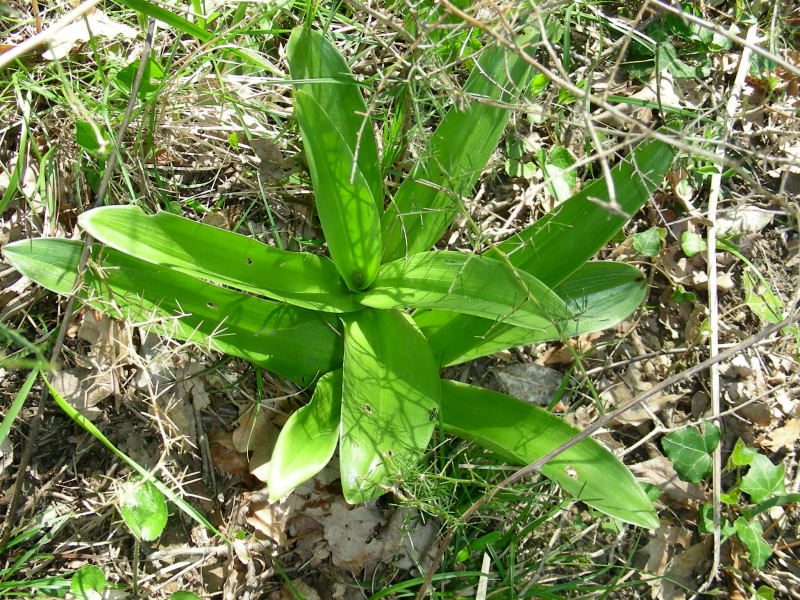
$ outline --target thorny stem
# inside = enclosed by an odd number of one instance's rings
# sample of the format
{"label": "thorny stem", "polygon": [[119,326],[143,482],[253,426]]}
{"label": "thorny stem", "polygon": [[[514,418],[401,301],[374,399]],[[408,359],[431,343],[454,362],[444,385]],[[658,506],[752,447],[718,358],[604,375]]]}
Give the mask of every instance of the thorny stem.
{"label": "thorny stem", "polygon": [[[494,488],[486,493],[460,515],[458,522],[463,523],[471,517],[500,491],[529,475],[540,470],[544,465],[562,453],[590,436],[625,412],[678,383],[730,358],[800,319],[800,311],[796,311],[780,322],[771,325],[736,345],[661,382],[639,396],[625,403],[616,409],[608,413],[565,443],[507,477]],[[456,526],[451,526],[448,530],[437,550],[426,576],[416,596],[416,600],[422,600],[425,596],[434,576],[440,565],[446,549],[449,545],[456,530]]]}

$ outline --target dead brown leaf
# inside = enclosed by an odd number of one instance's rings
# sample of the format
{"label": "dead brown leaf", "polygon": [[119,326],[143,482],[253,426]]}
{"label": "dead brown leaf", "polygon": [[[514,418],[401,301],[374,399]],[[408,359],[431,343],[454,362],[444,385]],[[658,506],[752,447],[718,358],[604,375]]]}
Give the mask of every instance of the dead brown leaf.
{"label": "dead brown leaf", "polygon": [[785,448],[791,449],[800,439],[800,418],[794,418],[789,420],[781,427],[777,428],[772,431],[763,439],[759,441],[761,446],[770,450],[773,452],[777,452]]}

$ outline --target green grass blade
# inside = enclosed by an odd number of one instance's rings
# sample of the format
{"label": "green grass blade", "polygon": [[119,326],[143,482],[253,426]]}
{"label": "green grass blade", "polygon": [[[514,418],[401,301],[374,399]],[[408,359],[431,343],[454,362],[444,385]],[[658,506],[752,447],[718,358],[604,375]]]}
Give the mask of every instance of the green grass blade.
{"label": "green grass blade", "polygon": [[198,39],[204,42],[211,40],[214,36],[214,34],[196,25],[184,18],[162,7],[145,0],[119,0],[120,4],[147,16],[163,22],[171,27]]}
{"label": "green grass blade", "polygon": [[327,465],[334,453],[339,437],[339,427],[341,415],[342,372],[340,369],[323,375],[318,382],[310,402],[293,413],[281,430],[270,461],[269,484],[270,501],[274,502],[284,497],[298,486],[318,473]]}
{"label": "green grass blade", "polygon": [[38,375],[38,370],[32,370],[20,388],[2,420],[0,424],[0,445],[5,440],[10,430],[13,423],[20,411]]}
{"label": "green grass blade", "polygon": [[372,288],[358,298],[362,304],[380,309],[401,308],[438,308],[493,319],[498,323],[505,323],[542,331],[550,331],[558,337],[558,323],[571,317],[566,305],[550,288],[525,272],[514,269],[503,262],[483,257],[453,252],[436,251],[415,254],[403,259],[384,264]]}
{"label": "green grass blade", "polygon": [[624,160],[612,170],[613,187],[619,207],[627,216],[611,212],[603,204],[609,201],[608,183],[603,179],[595,180],[528,228],[506,240],[484,255],[494,257],[505,254],[512,263],[551,286],[557,285],[598,252],[628,220],[634,214],[644,205],[669,170],[675,155],[674,149],[665,143],[657,140],[649,140],[642,143]]}
{"label": "green grass blade", "polygon": [[408,316],[400,311],[367,310],[342,316],[345,327],[345,343],[341,421],[340,456],[342,488],[347,502],[354,503],[367,501],[385,493],[385,487],[393,483],[394,475],[408,465],[414,464],[424,452],[431,437],[439,404],[440,386],[438,368],[427,342]]}
{"label": "green grass blade", "polygon": [[373,129],[361,92],[344,59],[334,45],[320,34],[305,27],[294,28],[287,44],[286,50],[291,76],[295,83],[295,89],[304,91],[316,101],[330,118],[334,128],[339,131],[370,189],[378,210],[383,211],[383,180],[380,161]]}
{"label": "green grass blade", "polygon": [[94,209],[80,215],[79,224],[97,240],[133,257],[179,271],[188,275],[283,301],[309,309],[336,312],[356,311],[361,308],[345,285],[335,266],[329,259],[308,253],[283,251],[238,234],[200,223],[165,212],[148,217],[136,206],[114,206]]}
{"label": "green grass blade", "polygon": [[[169,337],[203,344],[209,348],[251,361],[297,382],[307,384],[320,374],[336,369],[341,365],[342,346],[340,337],[325,314],[254,297],[244,293],[218,287],[177,272],[130,257],[110,248],[96,246],[93,250],[89,269],[85,273],[79,296],[87,304],[111,316],[136,322]],[[18,241],[4,247],[5,259],[22,273],[46,288],[61,294],[70,294],[75,283],[78,263],[83,247],[82,242],[51,238]]]}
{"label": "green grass blade", "polygon": [[[441,416],[446,431],[475,443],[499,454],[515,464],[527,465],[574,437],[579,432],[560,418],[545,410],[507,395],[452,381],[442,381]],[[542,473],[560,485],[565,491],[599,511],[626,522],[648,528],[658,528],[659,521],[651,502],[630,471],[609,451],[590,437],[578,443],[543,466]]]}
{"label": "green grass blade", "polygon": [[43,379],[56,403],[73,421],[93,436],[130,467],[138,473],[147,481],[151,482],[155,487],[188,516],[204,527],[218,536],[227,543],[234,543],[229,538],[214,527],[208,520],[189,504],[176,492],[156,478],[150,472],[120,450],[109,440],[102,433],[99,429],[82,415],[62,397],[44,375]]}
{"label": "green grass blade", "polygon": [[534,330],[517,327],[480,318],[466,318],[461,314],[439,310],[419,311],[413,316],[415,320],[427,338],[440,365],[445,366],[459,363],[517,346],[576,336],[610,327],[627,318],[642,303],[646,290],[646,284],[639,270],[629,265],[610,262],[591,262],[585,264],[553,290],[565,302],[574,317],[560,323],[560,332],[553,328]]}
{"label": "green grass blade", "polygon": [[380,258],[380,231],[379,214],[369,187],[360,170],[353,171],[353,153],[325,111],[313,97],[302,91],[295,94],[296,111],[313,181],[317,208],[330,254],[340,273],[350,289],[357,290],[363,289],[371,284],[378,270]]}
{"label": "green grass blade", "polygon": [[[491,47],[484,52],[467,80],[463,91],[468,97],[481,98],[483,102],[473,100],[464,111],[454,107],[449,110],[435,131],[422,159],[401,185],[382,218],[384,242],[383,262],[387,262],[418,252],[429,250],[449,226],[461,206],[461,198],[469,195],[486,163],[497,145],[509,117],[509,112],[487,101],[513,102],[515,98],[511,90],[526,88],[530,74],[530,66],[520,57],[500,47]],[[529,41],[522,37],[521,42]]]}

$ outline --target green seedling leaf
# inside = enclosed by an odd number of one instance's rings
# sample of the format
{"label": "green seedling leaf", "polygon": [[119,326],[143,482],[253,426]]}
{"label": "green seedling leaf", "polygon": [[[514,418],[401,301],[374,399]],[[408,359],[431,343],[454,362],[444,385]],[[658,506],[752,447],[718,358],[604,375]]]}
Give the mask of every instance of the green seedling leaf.
{"label": "green seedling leaf", "polygon": [[753,568],[760,570],[765,564],[767,560],[772,554],[772,547],[766,543],[763,537],[763,530],[761,524],[756,520],[749,520],[743,517],[738,517],[734,524],[737,535],[748,550],[748,560]]}
{"label": "green seedling leaf", "polygon": [[[151,97],[158,91],[165,76],[163,68],[155,59],[148,58],[140,84],[137,92],[137,96],[142,99],[147,99]],[[126,91],[130,92],[141,62],[140,59],[137,59],[116,73],[116,78],[119,83]]]}
{"label": "green seedling leaf", "polygon": [[646,284],[639,270],[629,265],[609,262],[591,262],[584,265],[553,290],[566,304],[572,315],[571,319],[560,324],[560,329],[553,327],[541,330],[522,328],[473,317],[466,319],[460,314],[438,310],[416,311],[414,318],[428,339],[441,366],[459,363],[516,346],[575,336],[607,328],[625,319],[640,305],[646,291]]}
{"label": "green seedling leaf", "polygon": [[[712,534],[714,530],[713,513],[713,506],[705,504],[700,506],[699,515],[698,529],[701,533]],[[723,541],[735,533],[735,528],[728,519],[722,517],[720,523],[721,535]]]}
{"label": "green seedling leaf", "polygon": [[309,404],[294,412],[281,430],[270,461],[269,482],[270,502],[275,502],[288,494],[295,488],[321,471],[330,460],[338,442],[341,414],[342,370],[337,370],[326,374],[319,380]]}
{"label": "green seedling leaf", "polygon": [[652,258],[658,255],[661,249],[661,245],[666,235],[666,229],[658,227],[653,227],[645,231],[632,235],[632,243],[635,250],[641,254]]}
{"label": "green seedling leaf", "polygon": [[[470,194],[480,174],[498,143],[509,117],[509,112],[497,106],[498,102],[513,102],[519,90],[524,89],[530,77],[530,67],[523,58],[500,47],[490,47],[483,52],[465,85],[463,92],[470,101],[466,109],[451,108],[436,129],[421,159],[401,185],[383,216],[381,225],[384,243],[383,261],[387,262],[415,253],[429,250],[447,229],[462,206],[461,198]],[[516,40],[521,44],[531,43],[538,37],[537,33]]]}
{"label": "green seedling leaf", "polygon": [[54,400],[61,410],[77,424],[93,436],[102,444],[141,476],[152,483],[162,494],[188,516],[228,543],[232,543],[227,536],[218,530],[201,514],[170,488],[157,479],[154,479],[152,474],[120,450],[109,440],[102,433],[97,427],[82,415],[60,395],[44,375],[44,381]]}
{"label": "green seedling leaf", "polygon": [[295,95],[296,110],[313,182],[318,213],[332,259],[350,289],[359,290],[366,288],[372,283],[377,273],[380,261],[381,240],[379,214],[369,186],[360,170],[353,168],[353,153],[323,108],[313,97],[302,91],[297,91]]}
{"label": "green seedling leaf", "polygon": [[76,121],[76,143],[89,152],[101,156],[106,156],[110,151],[110,137],[105,127],[100,124],[83,121]]}
{"label": "green seedling leaf", "polygon": [[341,316],[345,326],[345,335],[340,450],[341,478],[345,499],[351,503],[364,502],[383,494],[403,468],[416,462],[424,452],[432,434],[439,408],[440,386],[438,367],[425,339],[408,315],[400,311],[370,310]]}
{"label": "green seedling leaf", "polygon": [[478,538],[472,541],[466,546],[462,547],[456,554],[453,560],[456,563],[462,562],[468,559],[472,553],[482,550],[498,541],[502,537],[502,532],[498,530],[499,531],[493,531]]}
{"label": "green seedling leaf", "polygon": [[744,302],[763,322],[770,323],[775,323],[781,321],[783,317],[783,304],[780,300],[762,278],[758,283],[747,269],[742,274],[742,279],[745,290],[745,298]]}
{"label": "green seedling leaf", "polygon": [[739,487],[735,487],[725,492],[720,493],[720,499],[723,503],[731,505],[738,505],[740,501],[741,495],[741,491]]}
{"label": "green seedling leaf", "polygon": [[774,594],[774,590],[766,586],[763,585],[758,587],[752,600],[775,600]]}
{"label": "green seedling leaf", "polygon": [[118,495],[118,506],[121,516],[133,535],[142,540],[149,542],[156,540],[162,533],[167,523],[168,516],[166,502],[164,496],[154,484],[150,481],[138,479],[124,483],[121,488]]}
{"label": "green seedling leaf", "polygon": [[685,231],[681,237],[681,246],[683,251],[688,257],[692,257],[698,253],[703,252],[707,250],[707,245],[704,239],[699,235],[693,232]]}
{"label": "green seedling leaf", "polygon": [[[343,344],[333,322],[326,321],[326,314],[257,298],[241,292],[221,288],[174,271],[127,256],[113,249],[97,246],[92,249],[90,268],[84,272],[79,298],[88,305],[115,318],[129,320],[170,337],[200,343],[212,349],[245,359],[301,383],[310,383],[320,374],[339,368]],[[75,286],[77,269],[83,246],[82,242],[50,238],[17,241],[4,247],[5,259],[19,271],[46,288],[60,294],[69,295]]]}
{"label": "green seedling leaf", "polygon": [[193,593],[186,591],[176,591],[171,594],[169,600],[202,600],[198,596]]}
{"label": "green seedling leaf", "polygon": [[77,600],[102,600],[105,596],[107,582],[102,570],[95,566],[91,565],[87,565],[75,572],[72,576],[70,583],[70,590]]}
{"label": "green seedling leaf", "polygon": [[435,308],[470,314],[540,331],[552,329],[571,316],[564,301],[545,285],[526,273],[514,269],[505,263],[483,257],[453,252],[436,251],[417,254],[383,265],[371,289],[360,296],[360,302],[364,305],[382,309],[401,308]]}
{"label": "green seedling leaf", "polygon": [[537,153],[537,158],[544,177],[547,182],[547,188],[550,194],[560,203],[568,199],[571,195],[577,180],[577,173],[572,167],[576,161],[569,151],[565,147],[555,146],[548,152],[541,150]]}
{"label": "green seedling leaf", "polygon": [[665,436],[662,441],[662,447],[674,466],[680,478],[685,481],[697,483],[710,473],[712,465],[712,460],[710,454],[718,445],[720,438],[720,429],[715,425],[706,423],[704,432],[700,432],[696,427],[686,427],[670,433]]}
{"label": "green seedling leaf", "polygon": [[682,284],[676,284],[672,294],[671,299],[676,302],[696,302],[696,295],[693,293],[686,290]]}
{"label": "green seedling leaf", "polygon": [[[506,395],[454,381],[442,381],[441,419],[447,432],[466,439],[497,453],[516,465],[527,465],[574,437],[579,431],[558,417],[543,409]],[[576,444],[543,466],[542,473],[578,499],[603,513],[626,522],[648,528],[658,528],[659,521],[651,502],[630,471],[610,452],[590,437]]]}
{"label": "green seedling leaf", "polygon": [[727,468],[731,469],[751,464],[755,456],[758,454],[756,449],[748,447],[740,437],[735,444],[732,452],[728,460]]}
{"label": "green seedling leaf", "polygon": [[328,116],[332,127],[339,132],[370,190],[378,211],[383,211],[383,180],[377,146],[369,114],[358,86],[350,71],[346,62],[334,45],[317,32],[304,27],[298,27],[293,30],[286,47],[287,57],[295,89],[304,92],[314,99]]}
{"label": "green seedling leaf", "polygon": [[94,209],[79,215],[79,224],[97,240],[127,255],[202,279],[286,302],[309,309],[336,312],[356,311],[361,308],[343,282],[335,266],[329,259],[308,253],[284,251],[259,242],[254,239],[164,212],[149,217],[135,206],[114,206]]}
{"label": "green seedling leaf", "polygon": [[752,502],[757,504],[763,502],[773,496],[785,494],[785,472],[783,464],[775,465],[765,456],[761,454],[756,454],[751,461],[749,471],[742,479],[740,485],[741,490],[749,494]]}

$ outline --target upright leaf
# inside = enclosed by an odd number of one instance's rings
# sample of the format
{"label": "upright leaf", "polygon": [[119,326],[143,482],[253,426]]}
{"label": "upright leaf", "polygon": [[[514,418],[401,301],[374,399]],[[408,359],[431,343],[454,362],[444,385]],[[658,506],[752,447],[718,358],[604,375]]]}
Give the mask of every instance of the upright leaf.
{"label": "upright leaf", "polygon": [[[441,416],[446,431],[475,443],[501,455],[513,463],[520,465],[529,464],[574,437],[578,431],[550,412],[507,395],[452,381],[442,381]],[[651,502],[632,474],[614,455],[593,439],[588,438],[565,451],[543,466],[542,473],[578,499],[604,513],[623,521],[648,528],[658,528],[659,521]]]}
{"label": "upright leaf", "polygon": [[[495,258],[504,253],[510,263],[539,279],[548,286],[556,287],[578,269],[602,247],[627,220],[626,216],[615,214],[601,204],[609,199],[607,183],[601,179],[589,184],[573,197],[561,204],[530,227],[513,236],[484,255]],[[627,159],[612,169],[612,179],[618,204],[626,214],[632,215],[645,203],[669,169],[674,157],[673,148],[655,139],[640,143]],[[483,355],[480,350],[486,339],[498,339],[498,344],[485,347],[491,352],[529,342],[513,342],[516,338],[504,324],[496,328],[492,323],[474,316],[449,314],[438,312],[425,317],[425,325],[453,331],[464,331],[473,341],[472,348],[462,348],[460,352],[447,352],[447,364],[461,362],[460,356],[471,358]],[[511,342],[506,345],[499,344],[499,340],[506,338]]]}
{"label": "upright leaf", "polygon": [[329,117],[332,125],[341,135],[370,189],[378,210],[383,211],[383,180],[375,136],[365,103],[358,87],[345,61],[335,46],[318,33],[304,27],[297,27],[291,34],[286,49],[289,66],[295,89],[304,91],[318,103]]}
{"label": "upright leaf", "polygon": [[377,308],[438,308],[490,318],[502,322],[538,330],[558,330],[559,323],[571,317],[564,301],[545,285],[525,272],[516,270],[502,262],[479,256],[445,251],[435,251],[415,254],[383,265],[371,289],[359,297],[360,303]]}
{"label": "upright leaf", "polygon": [[271,458],[268,482],[271,503],[285,496],[295,488],[321,471],[330,460],[335,450],[339,435],[339,427],[341,415],[342,371],[338,370],[326,374],[319,379],[310,403],[294,412],[281,430]]}
{"label": "upright leaf", "polygon": [[296,111],[313,181],[317,208],[331,257],[350,290],[364,289],[372,283],[379,267],[381,243],[379,213],[367,182],[359,169],[353,170],[354,154],[323,108],[313,97],[302,91],[295,94]]}
{"label": "upright leaf", "polygon": [[341,316],[345,326],[345,343],[341,424],[340,453],[343,492],[348,502],[355,503],[366,501],[385,493],[383,486],[391,485],[394,476],[405,467],[413,464],[423,453],[431,437],[439,404],[440,384],[437,365],[425,339],[408,316],[400,311],[368,310]]}
{"label": "upright leaf", "polygon": [[133,205],[95,208],[80,215],[78,223],[97,240],[133,257],[193,276],[315,310],[338,312],[354,311],[360,308],[341,278],[335,266],[329,259],[308,253],[283,251],[247,237],[164,212],[149,216]]}
{"label": "upright leaf", "polygon": [[[309,383],[317,376],[341,366],[342,340],[332,324],[325,320],[325,314],[262,299],[207,283],[177,272],[130,257],[110,248],[94,246],[90,266],[85,273],[79,296],[87,304],[115,318],[127,319],[171,337],[204,344],[212,349],[246,359],[300,383]],[[24,240],[5,246],[4,253],[7,261],[25,275],[50,290],[62,294],[70,294],[75,284],[78,263],[83,247],[83,242],[49,238]]]}
{"label": "upright leaf", "polygon": [[561,337],[572,337],[610,327],[625,319],[640,305],[646,291],[646,284],[639,270],[627,264],[608,262],[591,262],[585,264],[553,290],[566,304],[572,318],[560,324],[560,331],[553,328],[538,330],[518,327],[481,318],[464,318],[463,314],[439,310],[417,311],[414,315],[415,320],[427,338],[440,365],[445,366],[467,361],[512,347],[557,339]]}
{"label": "upright leaf", "polygon": [[[467,109],[451,108],[436,129],[421,159],[400,186],[383,216],[381,225],[384,237],[383,262],[390,261],[418,252],[429,250],[447,229],[462,205],[461,198],[469,195],[504,131],[509,115],[507,110],[497,106],[498,102],[513,102],[529,81],[530,67],[523,58],[501,47],[491,47],[484,51],[466,82],[463,93],[470,100]],[[521,46],[531,41],[535,35],[522,37],[518,40]]]}

